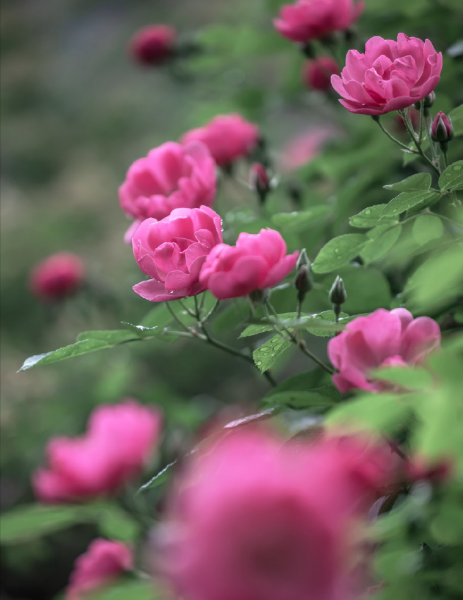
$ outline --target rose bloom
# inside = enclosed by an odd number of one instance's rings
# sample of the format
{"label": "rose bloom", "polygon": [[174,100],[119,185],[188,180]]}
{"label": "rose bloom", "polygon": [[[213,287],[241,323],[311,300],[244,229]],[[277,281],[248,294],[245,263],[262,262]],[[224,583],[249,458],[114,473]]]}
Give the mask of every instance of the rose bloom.
{"label": "rose bloom", "polygon": [[364,54],[360,54],[357,50],[349,50],[341,76],[333,75],[331,81],[333,88],[344,98],[339,102],[351,112],[369,115],[380,115],[408,107],[424,98],[433,91],[439,81],[442,68],[442,53],[437,53],[429,40],[424,41],[399,33],[397,42],[379,37],[374,37],[367,41]]}
{"label": "rose bloom", "polygon": [[376,497],[380,487],[391,481],[393,460],[391,452],[368,447],[363,441],[350,438],[319,441],[307,446],[288,444],[262,430],[246,428],[232,433],[200,452],[188,463],[174,491],[166,523],[157,531],[157,567],[172,583],[177,594],[185,599],[218,600],[340,600],[350,597],[349,590],[353,583],[350,571],[350,559],[354,550],[354,543],[350,536],[351,527]]}
{"label": "rose bloom", "polygon": [[99,538],[93,541],[85,553],[78,557],[75,562],[73,572],[71,573],[69,585],[66,590],[66,600],[82,600],[90,594],[110,583],[117,579],[118,575],[125,571],[133,569],[133,561],[132,550],[123,543],[116,541],[110,541]]}
{"label": "rose bloom", "polygon": [[323,126],[308,130],[288,140],[283,146],[278,160],[279,170],[283,172],[290,172],[308,163],[317,157],[321,152],[325,144],[340,134],[340,131],[332,127]]}
{"label": "rose bloom", "polygon": [[410,312],[402,308],[398,308],[391,311],[380,309],[365,317],[358,317],[346,325],[346,330],[328,342],[328,354],[332,363],[339,372],[333,376],[333,383],[342,393],[355,388],[373,391],[379,391],[385,387],[381,382],[369,380],[369,372],[380,367],[414,365],[421,362],[426,355],[440,345],[440,326],[430,317],[421,317],[414,319]]}
{"label": "rose bloom", "polygon": [[207,257],[200,274],[200,282],[206,288],[219,300],[245,296],[257,289],[263,290],[275,286],[292,271],[297,261],[299,251],[286,255],[287,247],[281,235],[276,231],[269,229],[263,229],[257,234],[240,233],[235,247],[223,243],[214,247]]}
{"label": "rose bloom", "polygon": [[65,252],[61,252],[53,255],[38,263],[32,270],[29,283],[32,293],[41,300],[48,301],[55,301],[71,295],[83,284],[84,266],[82,261],[77,255]]}
{"label": "rose bloom", "polygon": [[118,404],[100,406],[92,412],[86,434],[76,438],[57,437],[52,439],[47,446],[48,467],[38,469],[33,478],[33,485],[36,495],[41,502],[58,503],[92,499],[96,497],[113,493],[137,475],[147,462],[158,441],[161,425],[161,415],[155,408],[143,406],[133,399],[128,399]]}
{"label": "rose bloom", "polygon": [[205,143],[217,164],[222,167],[227,166],[238,159],[247,155],[253,150],[257,143],[259,136],[259,132],[258,127],[247,121],[237,114],[232,114],[228,115],[219,115],[215,117],[204,126],[187,132],[181,139],[181,144],[187,144],[194,141],[199,141]]}
{"label": "rose bloom", "polygon": [[137,230],[132,240],[134,256],[141,270],[152,278],[134,286],[134,291],[143,298],[154,302],[174,300],[199,294],[207,289],[199,280],[200,271],[207,256],[213,247],[222,242],[222,221],[220,216],[208,207],[203,206],[199,209],[175,209],[170,216],[160,221],[153,219],[146,219]]}
{"label": "rose bloom", "polygon": [[303,65],[302,77],[304,82],[307,87],[320,91],[325,92],[331,89],[331,83],[330,78],[332,74],[340,74],[340,69],[338,64],[333,58],[322,56],[313,60],[309,60]]}
{"label": "rose bloom", "polygon": [[281,35],[295,42],[305,43],[328,36],[337,31],[347,30],[358,19],[364,8],[364,2],[355,2],[351,0],[299,0],[294,4],[286,5],[281,8],[279,18],[274,21],[274,26]]}
{"label": "rose bloom", "polygon": [[189,143],[184,146],[173,142],[168,142],[148,152],[147,157],[136,160],[129,169],[125,181],[119,189],[120,204],[128,216],[134,217],[136,221],[127,233],[126,241],[130,241],[139,224],[145,219],[150,218],[162,219],[167,216],[176,208],[197,208],[203,205],[211,207],[215,199],[216,187],[215,163],[206,146],[200,142]]}
{"label": "rose bloom", "polygon": [[172,56],[174,52],[177,34],[175,30],[171,27],[166,25],[150,25],[139,30],[133,37],[130,43],[129,48],[131,54],[136,61],[143,65],[158,66],[164,63]]}

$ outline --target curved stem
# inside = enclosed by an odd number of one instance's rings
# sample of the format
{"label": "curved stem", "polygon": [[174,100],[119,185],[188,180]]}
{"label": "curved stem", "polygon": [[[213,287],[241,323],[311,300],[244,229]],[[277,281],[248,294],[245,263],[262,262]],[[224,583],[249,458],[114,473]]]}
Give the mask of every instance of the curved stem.
{"label": "curved stem", "polygon": [[[407,130],[412,140],[415,144],[419,154],[426,163],[440,176],[440,170],[424,152],[422,148],[421,143],[416,137],[414,132],[409,123],[404,110],[400,110],[398,111],[404,122]],[[432,142],[430,142],[430,143],[432,147]]]}
{"label": "curved stem", "polygon": [[[409,152],[414,152],[413,150],[409,148],[410,147],[405,144],[404,144],[395,138],[382,124],[378,115],[376,118],[374,116],[374,121],[377,122],[382,131],[395,143],[401,147]],[[405,123],[405,117],[401,115],[404,121]]]}
{"label": "curved stem", "polygon": [[189,330],[187,326],[179,319],[170,305],[169,300],[168,302],[167,300],[166,305],[173,318],[178,325],[187,332],[189,332]]}

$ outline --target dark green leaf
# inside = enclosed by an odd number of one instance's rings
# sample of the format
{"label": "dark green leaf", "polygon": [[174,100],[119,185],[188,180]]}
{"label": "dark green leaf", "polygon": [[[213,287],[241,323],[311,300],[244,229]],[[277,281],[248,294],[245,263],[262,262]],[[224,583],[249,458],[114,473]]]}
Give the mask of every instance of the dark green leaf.
{"label": "dark green leaf", "polygon": [[419,173],[412,176],[395,184],[385,185],[384,188],[392,191],[405,192],[424,191],[428,191],[431,185],[432,179],[431,175],[427,173]]}
{"label": "dark green leaf", "polygon": [[414,222],[412,231],[415,241],[421,246],[434,239],[441,237],[444,231],[444,227],[440,218],[436,216],[428,215],[423,215],[416,218]]}
{"label": "dark green leaf", "polygon": [[439,181],[439,187],[443,190],[459,190],[463,189],[463,159],[448,166],[443,172],[440,176]]}
{"label": "dark green leaf", "polygon": [[321,407],[330,406],[336,403],[339,398],[337,390],[332,386],[325,386],[316,389],[305,391],[286,391],[272,395],[263,399],[264,406],[280,406],[285,405],[297,409],[303,409],[313,407]]}
{"label": "dark green leaf", "polygon": [[302,212],[282,213],[273,215],[272,220],[282,231],[289,233],[296,233],[307,230],[311,227],[319,226],[321,222],[331,215],[333,211],[333,207],[326,205],[319,205]]}
{"label": "dark green leaf", "polygon": [[363,249],[360,254],[365,263],[368,264],[384,256],[395,244],[400,236],[401,230],[401,226],[395,226],[390,229],[382,233],[377,237],[371,240]]}
{"label": "dark green leaf", "polygon": [[365,235],[361,234],[347,234],[338,237],[331,240],[321,249],[312,266],[314,272],[322,274],[331,272],[344,265],[361,253],[361,251],[368,241]]}
{"label": "dark green leaf", "polygon": [[389,202],[383,211],[383,215],[386,217],[397,216],[410,208],[420,204],[424,207],[429,205],[440,197],[440,193],[436,190],[432,189],[428,191],[421,191],[405,192],[396,197]]}
{"label": "dark green leaf", "polygon": [[448,116],[452,119],[451,120],[455,136],[459,136],[463,135],[463,104],[462,104],[451,111]]}
{"label": "dark green leaf", "polygon": [[291,341],[280,336],[281,335],[276,335],[253,352],[253,359],[260,372],[265,372],[272,366],[277,358],[286,350],[291,346]]}
{"label": "dark green leaf", "polygon": [[279,394],[288,391],[305,391],[325,385],[331,381],[330,375],[319,369],[315,369],[311,371],[290,377],[274,388],[271,389],[266,395],[267,398],[275,394]]}
{"label": "dark green leaf", "polygon": [[126,330],[97,330],[95,331],[88,331],[78,334],[77,339],[78,342],[89,340],[94,340],[106,342],[107,345],[114,345],[139,338],[139,335],[135,336],[133,332]]}
{"label": "dark green leaf", "polygon": [[350,218],[349,222],[351,226],[359,228],[369,228],[378,225],[390,225],[396,223],[398,219],[391,217],[383,217],[383,210],[386,206],[386,204],[380,204],[365,209],[356,215]]}
{"label": "dark green leaf", "polygon": [[173,472],[173,467],[177,464],[176,460],[170,463],[159,472],[151,479],[140,487],[137,493],[139,493],[148,489],[156,487],[168,481],[171,476]]}
{"label": "dark green leaf", "polygon": [[140,526],[132,517],[117,506],[113,505],[109,505],[103,508],[98,519],[98,523],[101,534],[108,538],[116,539],[125,542],[135,542],[140,532]]}

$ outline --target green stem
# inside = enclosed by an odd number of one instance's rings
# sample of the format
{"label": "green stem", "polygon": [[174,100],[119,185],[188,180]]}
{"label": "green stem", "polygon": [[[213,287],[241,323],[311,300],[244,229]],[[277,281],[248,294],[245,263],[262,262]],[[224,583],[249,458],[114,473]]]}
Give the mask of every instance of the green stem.
{"label": "green stem", "polygon": [[[401,147],[409,152],[413,152],[413,150],[409,148],[410,147],[405,144],[404,144],[395,138],[382,124],[378,115],[375,119],[374,117],[375,122],[377,122],[382,131],[395,143]],[[404,121],[405,123],[405,117],[401,115]]]}
{"label": "green stem", "polygon": [[[423,150],[421,146],[421,142],[416,138],[413,128],[411,128],[404,110],[400,110],[398,111],[404,122],[407,130],[412,140],[415,144],[419,154],[426,163],[433,169],[434,169],[438,176],[440,174],[440,170],[426,155]],[[430,142],[431,146],[432,148],[432,142]]]}
{"label": "green stem", "polygon": [[211,317],[215,312],[220,304],[220,300],[217,300],[216,302],[210,311],[206,315],[206,316],[201,319],[202,324],[203,323],[206,323]]}
{"label": "green stem", "polygon": [[191,331],[189,329],[177,316],[170,305],[170,304],[169,300],[168,302],[167,300],[166,305],[173,318],[178,325],[187,332]]}
{"label": "green stem", "polygon": [[442,151],[442,155],[443,154],[445,168],[447,168],[449,165],[448,160],[447,151]]}
{"label": "green stem", "polygon": [[419,137],[418,135],[419,143],[421,144],[423,140],[423,133],[424,113],[424,99],[420,101],[420,120]]}

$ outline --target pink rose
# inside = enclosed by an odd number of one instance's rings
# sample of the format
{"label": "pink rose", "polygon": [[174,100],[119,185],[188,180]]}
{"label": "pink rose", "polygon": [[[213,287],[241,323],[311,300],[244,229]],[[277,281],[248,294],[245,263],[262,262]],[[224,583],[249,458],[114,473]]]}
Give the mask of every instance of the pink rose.
{"label": "pink rose", "polygon": [[191,130],[184,135],[181,140],[181,144],[189,144],[190,142],[197,141],[203,142],[208,148],[217,164],[222,167],[228,165],[234,161],[249,154],[256,145],[259,137],[259,132],[258,127],[247,121],[237,114],[221,115],[215,117],[203,127]]}
{"label": "pink rose", "polygon": [[[393,460],[384,471],[384,461],[377,461],[377,449],[373,450],[373,461],[367,446],[361,441],[348,439],[319,441],[312,445],[286,444],[261,430],[247,428],[239,432],[231,433],[196,455],[184,470],[170,503],[170,514],[157,536],[158,567],[171,581],[180,597],[208,600],[338,600],[350,597],[348,589],[352,584],[349,562],[354,552],[354,541],[350,536],[353,520],[363,515],[376,496],[376,486],[390,478]],[[380,469],[379,475],[375,469],[377,463]]]}
{"label": "pink rose", "polygon": [[276,231],[269,229],[263,229],[257,234],[240,233],[235,247],[223,243],[214,247],[206,259],[200,274],[200,282],[206,288],[218,299],[227,299],[245,296],[257,289],[263,290],[275,286],[292,271],[297,261],[299,251],[286,255],[287,247],[281,235]]}
{"label": "pink rose", "polygon": [[152,278],[134,286],[134,291],[143,298],[154,302],[174,300],[202,293],[206,288],[199,280],[200,271],[207,256],[213,247],[222,242],[221,217],[210,208],[203,206],[199,208],[191,209],[184,208],[175,210],[167,217],[160,221],[153,219],[146,219],[136,231],[132,241],[134,256],[141,270]]}
{"label": "pink rose", "polygon": [[55,438],[50,441],[47,448],[48,467],[39,469],[34,475],[33,484],[36,495],[42,502],[53,503],[70,502],[90,499],[115,492],[140,472],[150,456],[159,438],[161,423],[161,417],[158,411],[150,407],[143,406],[134,400],[128,399],[116,405],[104,405],[95,409],[90,418],[87,433],[77,438]]}
{"label": "pink rose", "polygon": [[332,139],[342,133],[333,126],[322,126],[304,132],[288,140],[281,150],[281,154],[278,161],[280,170],[284,172],[290,172],[308,163],[320,154],[324,146]]}
{"label": "pink rose", "polygon": [[386,366],[399,366],[414,365],[420,362],[427,354],[440,345],[440,330],[438,324],[430,317],[420,317],[415,320],[410,312],[402,308],[391,310],[379,309],[365,317],[359,317],[347,324],[345,331],[329,341],[328,352],[331,362],[340,373],[333,376],[333,382],[341,392],[356,388],[374,391],[383,389],[381,382],[368,380],[368,375],[371,370]]}
{"label": "pink rose", "polygon": [[42,300],[47,301],[51,301],[58,300],[73,294],[83,283],[84,267],[82,260],[76,255],[71,253],[62,252],[53,255],[38,263],[31,272],[30,279],[30,288],[33,294]]}
{"label": "pink rose", "polygon": [[330,57],[323,56],[312,60],[308,60],[304,65],[302,75],[304,83],[308,87],[319,91],[326,92],[331,89],[331,83],[330,78],[332,74],[340,74],[340,69],[338,63]]}
{"label": "pink rose", "polygon": [[364,54],[360,54],[357,50],[349,50],[346,59],[346,65],[342,71],[341,77],[334,75],[330,79],[334,89],[345,99],[339,102],[351,112],[369,115],[381,115],[389,112],[406,108],[426,97],[436,86],[439,81],[442,68],[442,53],[437,53],[429,40],[423,41],[417,38],[411,38],[401,32],[396,42],[392,40],[385,40],[380,37],[374,37],[367,41]]}
{"label": "pink rose", "polygon": [[110,541],[100,538],[94,540],[90,545],[85,553],[78,557],[74,565],[74,569],[70,577],[70,581],[66,591],[66,600],[82,600],[96,590],[108,584],[117,579],[118,575],[125,571],[133,569],[133,558],[131,549],[121,542],[115,541]]}
{"label": "pink rose", "polygon": [[127,233],[126,241],[130,241],[141,221],[148,218],[162,219],[170,214],[175,208],[198,208],[202,205],[212,206],[215,198],[216,188],[215,164],[206,146],[198,142],[182,146],[173,142],[168,142],[148,152],[147,158],[140,158],[132,164],[128,171],[125,181],[119,189],[120,204],[125,212],[137,220]]}
{"label": "pink rose", "polygon": [[139,30],[133,37],[130,43],[129,50],[135,60],[143,65],[158,66],[164,63],[173,56],[177,34],[174,28],[166,25],[150,25]]}
{"label": "pink rose", "polygon": [[274,20],[274,25],[281,35],[295,42],[305,43],[328,36],[334,32],[346,30],[358,19],[364,8],[364,2],[356,3],[352,0],[298,0],[295,4],[282,6],[278,20]]}

